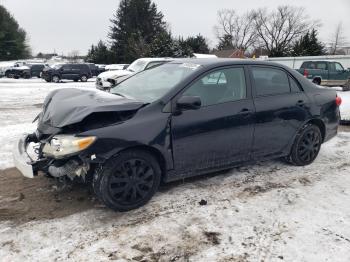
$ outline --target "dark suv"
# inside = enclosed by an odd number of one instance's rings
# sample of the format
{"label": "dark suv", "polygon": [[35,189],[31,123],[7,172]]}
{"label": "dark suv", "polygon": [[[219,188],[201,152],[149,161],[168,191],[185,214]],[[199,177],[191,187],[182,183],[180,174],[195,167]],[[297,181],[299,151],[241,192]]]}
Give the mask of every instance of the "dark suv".
{"label": "dark suv", "polygon": [[78,81],[87,82],[88,79],[92,77],[91,69],[90,69],[89,65],[85,64],[58,64],[51,67],[45,68],[42,73],[42,78],[46,80],[48,82],[53,82],[57,83],[61,81],[60,80],[64,79]]}
{"label": "dark suv", "polygon": [[23,66],[16,66],[9,69],[5,72],[6,77],[11,78],[16,78],[14,79],[23,78],[28,78],[26,79],[33,77],[40,77],[42,71],[46,65],[44,64],[26,64]]}

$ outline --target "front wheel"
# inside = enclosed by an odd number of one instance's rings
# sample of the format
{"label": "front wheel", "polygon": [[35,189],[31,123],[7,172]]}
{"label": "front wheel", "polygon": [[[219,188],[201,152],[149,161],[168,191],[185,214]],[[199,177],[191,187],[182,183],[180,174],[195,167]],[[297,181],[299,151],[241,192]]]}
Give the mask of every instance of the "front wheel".
{"label": "front wheel", "polygon": [[156,192],[159,186],[161,178],[161,170],[157,159],[152,155],[144,151],[136,150],[129,150],[119,154],[108,161],[95,173],[93,181],[93,187],[96,194],[103,203],[110,208],[116,211],[128,211],[144,205],[151,199]]}
{"label": "front wheel", "polygon": [[52,75],[51,82],[58,83],[59,83],[60,79],[60,77],[56,75],[54,75],[53,77]]}
{"label": "front wheel", "polygon": [[87,82],[88,78],[86,75],[82,75],[80,79],[82,83],[83,82]]}
{"label": "front wheel", "polygon": [[290,155],[286,159],[289,163],[299,166],[303,166],[311,164],[317,157],[321,147],[322,141],[322,136],[319,128],[315,125],[309,124],[304,127],[299,133],[295,139]]}

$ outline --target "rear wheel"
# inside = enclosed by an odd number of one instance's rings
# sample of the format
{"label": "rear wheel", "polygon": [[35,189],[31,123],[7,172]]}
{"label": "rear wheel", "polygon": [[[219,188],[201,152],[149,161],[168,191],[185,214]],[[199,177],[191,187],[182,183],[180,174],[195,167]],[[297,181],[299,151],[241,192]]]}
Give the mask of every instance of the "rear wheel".
{"label": "rear wheel", "polygon": [[83,82],[87,82],[88,78],[86,75],[82,75],[80,79],[82,83]]}
{"label": "rear wheel", "polygon": [[54,75],[53,77],[52,75],[51,82],[58,83],[59,83],[60,79],[60,77],[56,75]]}
{"label": "rear wheel", "polygon": [[138,150],[128,150],[111,159],[95,173],[93,181],[93,187],[96,194],[103,203],[110,208],[116,211],[126,211],[134,209],[144,205],[150,200],[157,190],[159,186],[161,177],[161,170],[157,161],[154,156],[146,152]]}
{"label": "rear wheel", "polygon": [[342,88],[343,91],[349,91],[350,89],[350,78],[347,82]]}
{"label": "rear wheel", "polygon": [[310,164],[315,160],[320,150],[322,142],[322,136],[319,128],[315,125],[309,124],[304,127],[300,132],[295,139],[290,155],[285,159],[290,163],[298,166],[302,166]]}
{"label": "rear wheel", "polygon": [[317,85],[321,85],[321,79],[317,78],[315,78],[315,80],[314,78],[312,82],[316,84]]}

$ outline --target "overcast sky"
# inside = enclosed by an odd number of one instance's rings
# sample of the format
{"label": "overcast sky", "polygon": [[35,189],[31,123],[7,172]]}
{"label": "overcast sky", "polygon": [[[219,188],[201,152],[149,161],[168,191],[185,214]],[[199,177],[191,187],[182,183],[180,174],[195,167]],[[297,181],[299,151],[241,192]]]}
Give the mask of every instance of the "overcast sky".
{"label": "overcast sky", "polygon": [[[110,24],[109,20],[115,12],[120,1],[115,0],[0,0],[0,4],[4,5],[14,16],[22,27],[27,31],[34,55],[38,52],[50,52],[67,53],[73,50],[79,50],[82,55],[86,53],[91,44],[96,43],[99,39],[106,40]],[[320,30],[320,38],[325,42],[329,41],[334,30],[338,23],[342,20],[346,37],[350,40],[350,0],[263,0],[246,0],[242,1],[232,0],[155,0],[159,10],[163,12],[166,21],[170,24],[173,34],[186,36],[200,33],[208,39],[212,47],[216,44],[213,27],[216,23],[217,11],[224,8],[232,8],[242,13],[253,8],[261,7],[274,8],[278,5],[287,4],[304,7],[312,19],[319,19],[323,25]]]}

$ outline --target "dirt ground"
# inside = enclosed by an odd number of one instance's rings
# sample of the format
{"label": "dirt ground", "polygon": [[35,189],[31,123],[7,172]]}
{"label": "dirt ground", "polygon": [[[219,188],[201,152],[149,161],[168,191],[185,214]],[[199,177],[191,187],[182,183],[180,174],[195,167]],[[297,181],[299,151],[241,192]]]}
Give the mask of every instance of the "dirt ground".
{"label": "dirt ground", "polygon": [[29,179],[22,176],[16,168],[10,168],[12,169],[0,170],[0,190],[1,194],[0,201],[0,221],[9,220],[18,223],[24,223],[30,221],[57,218],[63,217],[95,207],[99,205],[98,201],[95,199],[90,187],[79,184],[65,185],[42,175],[33,179]]}

